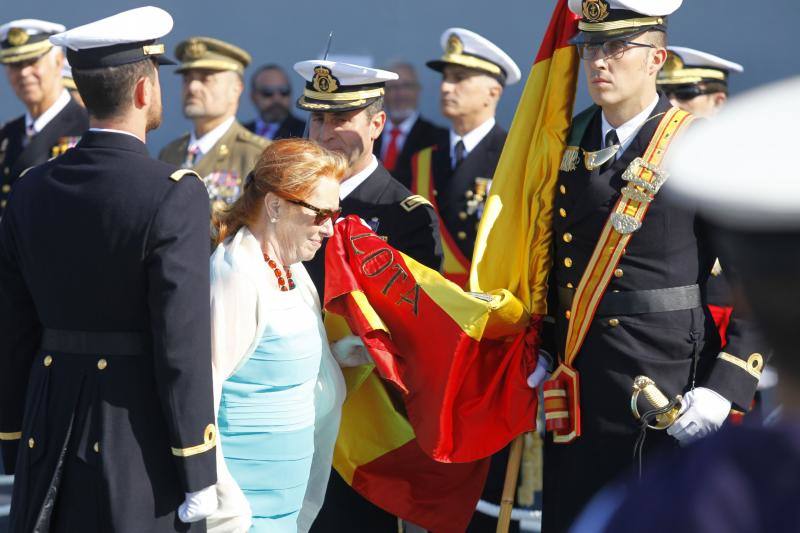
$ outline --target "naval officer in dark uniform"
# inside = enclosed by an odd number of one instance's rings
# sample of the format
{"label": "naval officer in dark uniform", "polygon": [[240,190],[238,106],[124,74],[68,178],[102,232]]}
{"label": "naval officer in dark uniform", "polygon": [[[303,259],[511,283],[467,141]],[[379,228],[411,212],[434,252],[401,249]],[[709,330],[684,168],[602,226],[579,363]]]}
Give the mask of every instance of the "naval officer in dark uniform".
{"label": "naval officer in dark uniform", "polygon": [[[309,138],[318,142],[326,148],[344,153],[349,159],[348,176],[341,182],[340,193],[342,216],[354,214],[364,219],[377,234],[386,238],[388,243],[426,266],[437,270],[441,267],[442,255],[437,218],[430,202],[412,193],[391,176],[373,154],[375,140],[381,135],[386,119],[383,104],[384,85],[387,80],[397,79],[397,74],[388,71],[329,61],[310,60],[297,63],[294,68],[306,81],[303,95],[297,100],[297,107],[310,112]],[[324,253],[319,253],[306,266],[321,295],[324,291]]]}
{"label": "naval officer in dark uniform", "polygon": [[5,468],[16,475],[10,518],[11,532],[128,532],[205,531],[205,517],[216,509],[215,429],[211,377],[208,247],[209,198],[197,174],[149,158],[144,142],[146,132],[161,124],[161,102],[158,65],[164,62],[164,45],[156,41],[172,29],[172,17],[160,8],[148,7],[125,12],[51,37],[53,44],[66,47],[74,78],[89,111],[92,127],[74,149],[22,175],[0,224],[0,400],[0,435]]}
{"label": "naval officer in dark uniform", "polygon": [[[800,360],[797,356],[797,325],[800,320],[800,278],[800,196],[794,193],[800,173],[795,169],[786,169],[783,160],[762,157],[775,141],[769,137],[749,139],[751,132],[768,129],[780,138],[792,135],[800,114],[795,104],[800,85],[799,78],[761,87],[754,93],[733,99],[713,121],[706,121],[677,144],[669,160],[670,186],[678,201],[696,203],[700,212],[717,226],[719,244],[727,251],[726,260],[735,268],[736,302],[750,308],[774,354],[770,362],[781,372],[777,389],[782,402],[781,414],[768,425],[748,424],[724,427],[718,434],[651,464],[641,481],[630,479],[606,488],[586,509],[573,533],[631,533],[645,529],[650,533],[792,533],[800,530],[800,506],[796,505],[800,487]],[[731,147],[746,139],[751,150],[738,157],[730,157]]]}
{"label": "naval officer in dark uniform", "polygon": [[35,19],[26,19],[9,22],[0,27],[0,64],[4,65],[10,85],[17,97],[26,107],[25,114],[8,122],[0,128],[0,216],[4,210],[10,192],[19,176],[25,169],[42,163],[75,145],[88,126],[88,117],[84,109],[71,98],[62,81],[62,68],[65,61],[62,49],[52,45],[47,38],[65,29],[63,25]]}
{"label": "naval officer in dark uniform", "polygon": [[[311,60],[298,63],[293,67],[306,81],[303,94],[296,103],[299,108],[311,112],[309,138],[318,142],[326,148],[343,153],[348,159],[349,169],[340,187],[340,203],[343,217],[355,213],[391,245],[428,267],[439,270],[442,255],[436,214],[428,201],[411,193],[390,175],[373,154],[374,144],[384,127],[386,115],[382,108],[385,81],[398,78],[394,72],[329,61]],[[397,518],[373,505],[359,495],[334,471],[331,475],[324,504],[311,531],[352,531],[397,532]],[[305,265],[320,294],[324,293],[324,250]]]}
{"label": "naval officer in dark uniform", "polygon": [[630,408],[633,380],[640,375],[649,376],[668,398],[684,395],[680,418],[666,431],[647,431],[643,457],[647,458],[654,449],[675,447],[716,431],[727,417],[731,407],[746,410],[753,396],[765,359],[764,345],[751,324],[734,309],[724,352],[708,309],[703,305],[701,294],[716,256],[709,229],[690,204],[666,202],[670,186],[659,160],[692,120],[688,113],[672,107],[668,99],[656,90],[656,76],[666,60],[666,20],[681,1],[607,0],[570,0],[569,8],[581,17],[575,43],[580,54],[594,105],[574,118],[556,187],[553,214],[554,254],[550,282],[554,297],[548,308],[555,314],[560,377],[568,365],[580,376],[577,384],[582,434],[553,435],[545,441],[543,531],[549,533],[565,531],[591,496],[613,477],[631,470],[640,427]]}
{"label": "naval officer in dark uniform", "polygon": [[461,286],[466,286],[478,224],[491,183],[507,134],[506,130],[496,123],[495,112],[505,86],[517,83],[521,76],[518,66],[504,51],[487,39],[472,31],[461,28],[449,28],[441,35],[441,43],[444,53],[441,58],[427,62],[428,67],[443,74],[440,89],[441,112],[451,123],[450,129],[438,132],[436,144],[419,152],[412,157],[412,191],[430,200],[435,206],[439,215],[445,258],[444,272],[447,277]]}

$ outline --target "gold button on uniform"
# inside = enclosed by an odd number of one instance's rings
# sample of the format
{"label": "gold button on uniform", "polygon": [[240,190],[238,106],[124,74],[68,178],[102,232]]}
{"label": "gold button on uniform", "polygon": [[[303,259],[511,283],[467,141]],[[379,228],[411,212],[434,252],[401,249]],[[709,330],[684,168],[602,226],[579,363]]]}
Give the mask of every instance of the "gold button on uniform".
{"label": "gold button on uniform", "polygon": [[7,193],[10,192],[11,188],[12,187],[8,184],[4,184],[2,187],[2,191],[3,193]]}
{"label": "gold button on uniform", "polygon": [[613,327],[617,327],[620,323],[620,322],[617,318],[613,318],[608,321],[609,326]]}
{"label": "gold button on uniform", "polygon": [[466,240],[467,236],[467,234],[463,231],[459,231],[457,234],[457,238],[460,240]]}
{"label": "gold button on uniform", "polygon": [[28,439],[28,447],[32,449],[33,448],[35,447],[35,441],[33,437],[32,437]]}
{"label": "gold button on uniform", "polygon": [[566,257],[563,262],[565,266],[565,267],[569,268],[572,266],[573,262],[571,258],[567,257]]}
{"label": "gold button on uniform", "polygon": [[563,234],[562,238],[564,242],[569,243],[572,241],[573,237],[571,233],[567,232]]}
{"label": "gold button on uniform", "polygon": [[438,190],[434,189],[433,191],[433,195],[436,196],[438,196]]}
{"label": "gold button on uniform", "polygon": [[620,278],[622,277],[624,273],[622,269],[618,268],[614,270],[614,275],[616,278]]}
{"label": "gold button on uniform", "polygon": [[566,188],[563,184],[559,186],[559,191],[562,195],[566,194]]}
{"label": "gold button on uniform", "polygon": [[565,318],[569,320],[571,315],[571,311],[569,310],[568,309],[565,313]]}
{"label": "gold button on uniform", "polygon": [[108,364],[106,359],[102,358],[98,360],[97,364],[97,368],[100,370],[104,370],[107,366]]}
{"label": "gold button on uniform", "polygon": [[467,219],[468,218],[468,214],[466,212],[462,211],[460,213],[459,211],[458,218],[463,221]]}
{"label": "gold button on uniform", "polygon": [[566,285],[567,288],[572,289],[574,288],[574,285],[570,282],[569,281]]}
{"label": "gold button on uniform", "polygon": [[47,367],[51,366],[53,359],[51,355],[46,355],[43,361],[44,366]]}
{"label": "gold button on uniform", "polygon": [[474,196],[474,192],[472,190],[469,190],[465,191],[465,197],[468,199],[472,198]]}
{"label": "gold button on uniform", "polygon": [[0,201],[0,207],[5,208],[7,204],[7,200],[3,199],[5,200]]}
{"label": "gold button on uniform", "polygon": [[567,214],[566,210],[564,208],[560,208],[559,210],[559,214],[562,218],[566,218]]}
{"label": "gold button on uniform", "polygon": [[95,442],[93,446],[93,448],[94,452],[99,453],[100,449],[100,447],[99,442]]}

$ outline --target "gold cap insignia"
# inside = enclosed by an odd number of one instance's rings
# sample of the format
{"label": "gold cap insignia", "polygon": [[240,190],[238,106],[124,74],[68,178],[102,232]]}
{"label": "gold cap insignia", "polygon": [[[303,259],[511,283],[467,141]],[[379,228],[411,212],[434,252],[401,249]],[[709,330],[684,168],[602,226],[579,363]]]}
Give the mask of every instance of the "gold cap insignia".
{"label": "gold cap insignia", "polygon": [[329,69],[323,66],[319,66],[314,69],[314,75],[312,81],[313,86],[316,91],[327,93],[334,93],[339,87],[338,80],[334,77]]}
{"label": "gold cap insignia", "polygon": [[669,50],[668,55],[663,68],[663,71],[670,72],[682,69],[684,66],[682,59],[678,55]]}
{"label": "gold cap insignia", "polygon": [[464,48],[463,43],[459,37],[455,34],[451,34],[448,38],[446,49],[446,53],[449,55],[459,55],[463,53]]}
{"label": "gold cap insignia", "polygon": [[20,28],[11,28],[8,33],[7,38],[8,41],[11,46],[20,46],[26,44],[30,38],[28,34],[24,29]]}
{"label": "gold cap insignia", "polygon": [[608,15],[609,4],[604,0],[584,0],[582,6],[582,12],[584,19],[590,22],[600,22],[606,19]]}
{"label": "gold cap insignia", "polygon": [[186,45],[184,53],[187,59],[194,60],[198,59],[204,56],[207,52],[207,48],[206,44],[196,39],[192,39]]}

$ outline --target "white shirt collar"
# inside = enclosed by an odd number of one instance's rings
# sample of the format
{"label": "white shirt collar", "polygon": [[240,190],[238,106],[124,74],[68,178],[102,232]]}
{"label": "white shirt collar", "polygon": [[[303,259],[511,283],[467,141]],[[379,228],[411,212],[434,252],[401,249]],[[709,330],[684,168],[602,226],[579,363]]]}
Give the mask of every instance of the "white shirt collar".
{"label": "white shirt collar", "polygon": [[107,128],[89,128],[89,132],[98,132],[111,133],[122,134],[130,136],[144,143],[145,141],[134,134],[130,132],[122,130],[113,129]]}
{"label": "white shirt collar", "polygon": [[459,140],[463,141],[465,149],[465,158],[476,147],[491,130],[495,126],[496,122],[495,118],[492,117],[462,137],[455,133],[453,129],[450,129],[450,155],[451,161],[455,162],[455,146]]}
{"label": "white shirt collar", "polygon": [[388,129],[390,133],[393,128],[398,128],[403,136],[407,136],[412,128],[419,117],[419,112],[415,111],[398,125],[395,126],[393,122],[389,122],[387,129]]}
{"label": "white shirt collar", "polygon": [[396,126],[392,123],[388,121],[383,133],[383,141],[381,145],[381,157],[384,158],[388,150],[391,138],[391,134],[394,128],[398,129],[400,133],[398,136],[396,143],[398,151],[401,151],[404,145],[405,141],[414,125],[419,117],[419,112],[415,112]]}
{"label": "white shirt collar", "polygon": [[350,194],[374,172],[378,166],[378,159],[373,155],[371,161],[365,169],[340,183],[340,200],[343,200]]}
{"label": "white shirt collar", "polygon": [[57,100],[43,113],[36,119],[34,120],[30,113],[26,111],[25,118],[26,130],[32,126],[35,134],[37,134],[42,131],[47,124],[59,113],[67,106],[71,99],[69,92],[64,88]]}
{"label": "white shirt collar", "polygon": [[659,99],[656,94],[655,100],[638,114],[617,128],[613,128],[606,118],[605,113],[601,113],[602,117],[601,128],[603,146],[604,145],[606,136],[610,130],[615,129],[621,146],[616,155],[620,156],[629,146],[658,103]]}
{"label": "white shirt collar", "polygon": [[198,139],[196,136],[194,131],[191,132],[188,148],[190,149],[196,146],[200,151],[196,160],[208,153],[214,146],[225,134],[233,124],[235,120],[235,116],[231,116],[231,117]]}

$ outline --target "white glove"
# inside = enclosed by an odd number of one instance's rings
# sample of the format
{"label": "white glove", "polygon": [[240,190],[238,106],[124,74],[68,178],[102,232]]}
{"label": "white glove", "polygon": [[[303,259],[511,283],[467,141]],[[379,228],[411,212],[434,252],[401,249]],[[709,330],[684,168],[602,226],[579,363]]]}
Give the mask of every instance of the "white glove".
{"label": "white glove", "polygon": [[731,408],[731,402],[713,390],[701,387],[697,387],[689,392],[684,396],[679,418],[667,429],[667,433],[677,439],[681,445],[686,445],[719,429],[728,416]]}
{"label": "white glove", "polygon": [[181,521],[185,523],[190,523],[199,521],[207,518],[217,510],[218,504],[216,485],[212,485],[199,491],[186,494],[185,501],[178,507],[178,516]]}
{"label": "white glove", "polygon": [[360,337],[353,335],[349,335],[331,344],[331,351],[334,357],[341,367],[345,368],[358,366],[373,363],[363,342]]}
{"label": "white glove", "polygon": [[551,356],[543,350],[540,349],[536,367],[533,373],[528,376],[527,381],[528,386],[533,389],[539,386],[542,382],[548,378],[550,374],[549,369],[550,368]]}

